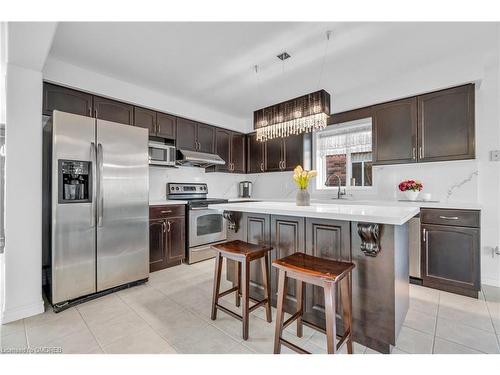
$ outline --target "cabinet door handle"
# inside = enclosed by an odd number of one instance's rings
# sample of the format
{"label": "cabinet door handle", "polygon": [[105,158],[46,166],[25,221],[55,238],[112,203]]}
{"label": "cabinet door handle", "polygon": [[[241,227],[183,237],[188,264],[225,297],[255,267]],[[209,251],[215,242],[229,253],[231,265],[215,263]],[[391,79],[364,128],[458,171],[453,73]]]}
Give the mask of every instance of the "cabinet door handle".
{"label": "cabinet door handle", "polygon": [[162,223],[162,227],[163,233],[166,233],[166,223],[164,220]]}
{"label": "cabinet door handle", "polygon": [[413,147],[412,152],[412,157],[414,161],[416,158],[416,149],[417,148]]}
{"label": "cabinet door handle", "polygon": [[423,242],[426,242],[426,238],[427,232],[425,228],[424,227],[422,231],[423,239],[422,237]]}
{"label": "cabinet door handle", "polygon": [[172,213],[172,210],[162,210],[161,213],[163,214]]}
{"label": "cabinet door handle", "polygon": [[89,106],[88,111],[89,117],[92,117],[92,108],[90,107]]}
{"label": "cabinet door handle", "polygon": [[263,173],[264,171],[264,165],[263,161],[260,165],[260,168]]}
{"label": "cabinet door handle", "polygon": [[439,216],[440,219],[449,220],[457,220],[460,218],[456,216]]}
{"label": "cabinet door handle", "polygon": [[419,148],[419,158],[422,159],[423,157],[423,150],[421,146]]}
{"label": "cabinet door handle", "polygon": [[159,134],[160,132],[160,124],[156,124],[156,134]]}
{"label": "cabinet door handle", "polygon": [[171,222],[169,221],[167,221],[167,225],[168,227],[167,232],[170,232],[171,230]]}

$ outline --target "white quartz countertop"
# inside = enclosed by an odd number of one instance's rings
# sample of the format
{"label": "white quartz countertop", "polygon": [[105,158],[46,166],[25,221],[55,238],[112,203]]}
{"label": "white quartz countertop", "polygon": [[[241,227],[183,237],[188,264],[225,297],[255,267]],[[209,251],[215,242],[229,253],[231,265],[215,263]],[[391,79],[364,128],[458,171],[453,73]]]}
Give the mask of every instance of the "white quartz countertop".
{"label": "white quartz countertop", "polygon": [[368,222],[384,224],[401,225],[419,213],[420,209],[419,207],[360,205],[362,204],[349,204],[313,203],[309,206],[296,206],[295,202],[263,201],[258,202],[246,202],[232,203],[209,205],[209,208],[220,210],[269,214],[306,217],[337,220]]}
{"label": "white quartz countertop", "polygon": [[172,205],[184,205],[188,203],[188,201],[184,200],[172,200],[162,199],[164,200],[158,199],[160,200],[150,200],[149,202],[149,206],[153,206]]}

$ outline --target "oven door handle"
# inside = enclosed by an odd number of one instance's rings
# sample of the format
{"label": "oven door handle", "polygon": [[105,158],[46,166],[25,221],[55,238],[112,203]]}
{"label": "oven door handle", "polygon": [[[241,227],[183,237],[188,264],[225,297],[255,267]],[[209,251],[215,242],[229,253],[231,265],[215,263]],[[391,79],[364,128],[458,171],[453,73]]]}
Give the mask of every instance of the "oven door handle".
{"label": "oven door handle", "polygon": [[215,209],[204,207],[194,207],[190,208],[191,211],[195,211],[208,210],[213,210]]}

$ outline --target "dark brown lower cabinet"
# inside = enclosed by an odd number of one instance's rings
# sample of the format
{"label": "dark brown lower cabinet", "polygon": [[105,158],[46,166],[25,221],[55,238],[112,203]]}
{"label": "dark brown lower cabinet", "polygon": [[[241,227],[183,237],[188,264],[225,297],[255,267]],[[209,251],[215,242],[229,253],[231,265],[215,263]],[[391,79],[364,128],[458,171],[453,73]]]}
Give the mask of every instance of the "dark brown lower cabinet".
{"label": "dark brown lower cabinet", "polygon": [[184,206],[180,205],[169,206],[158,206],[150,207],[150,222],[149,226],[150,232],[150,272],[158,271],[162,269],[180,264],[185,259],[185,223]]}
{"label": "dark brown lower cabinet", "polygon": [[[422,222],[421,229],[422,233],[421,248],[421,266],[423,285],[429,287],[477,298],[480,287],[480,235],[479,220],[474,224],[475,217],[479,218],[478,211],[450,210],[432,210],[428,209],[421,212]],[[478,225],[476,226],[459,226],[465,224]],[[424,221],[430,221],[435,223],[429,224]]]}
{"label": "dark brown lower cabinet", "polygon": [[[329,259],[351,261],[350,222],[320,219],[306,218],[306,240],[305,247],[307,253],[313,256]],[[322,288],[308,284],[306,287],[304,303],[304,315],[305,319],[321,326],[325,326],[324,295],[324,290]],[[337,311],[340,311],[340,304],[339,293],[337,293]]]}
{"label": "dark brown lower cabinet", "polygon": [[[271,257],[272,260],[283,258],[296,252],[304,252],[305,246],[305,219],[300,217],[282,216],[273,216],[271,218],[271,245],[273,249]],[[290,281],[287,287],[287,294],[284,308],[287,313],[295,313],[296,303],[296,286],[294,282]],[[271,298],[274,306],[277,302],[277,296],[278,274],[277,269],[271,266]]]}

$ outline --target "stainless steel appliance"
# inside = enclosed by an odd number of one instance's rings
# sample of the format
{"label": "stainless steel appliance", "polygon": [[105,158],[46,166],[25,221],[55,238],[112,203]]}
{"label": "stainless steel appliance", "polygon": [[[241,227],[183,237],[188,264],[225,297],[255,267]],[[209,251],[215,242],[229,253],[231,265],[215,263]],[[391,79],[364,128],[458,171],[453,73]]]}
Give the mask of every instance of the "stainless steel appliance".
{"label": "stainless steel appliance", "polygon": [[239,184],[239,197],[244,198],[250,198],[252,193],[252,182],[250,181],[241,181]]}
{"label": "stainless steel appliance", "polygon": [[187,230],[188,231],[187,242],[187,246],[188,252],[187,257],[189,265],[190,264],[211,258],[215,256],[214,252],[211,249],[211,245],[226,241],[227,237],[226,226],[226,220],[221,213],[216,210],[207,208],[209,204],[226,203],[228,199],[207,198],[208,194],[208,189],[207,184],[201,183],[193,183],[189,184],[177,183],[167,183],[167,199],[188,200]]}
{"label": "stainless steel appliance", "polygon": [[148,168],[148,133],[146,129],[55,111],[44,128],[44,192],[44,225],[43,229],[44,269],[48,296],[55,309],[61,309],[93,294],[102,294],[121,286],[147,279],[149,266],[148,197],[149,193]]}
{"label": "stainless steel appliance", "polygon": [[221,157],[216,154],[207,153],[195,151],[180,149],[177,156],[177,163],[183,165],[195,166],[205,168],[214,165],[224,165],[225,161]]}
{"label": "stainless steel appliance", "polygon": [[175,167],[176,163],[176,150],[175,146],[165,144],[160,142],[150,141],[148,145],[149,153],[149,164],[158,166]]}

